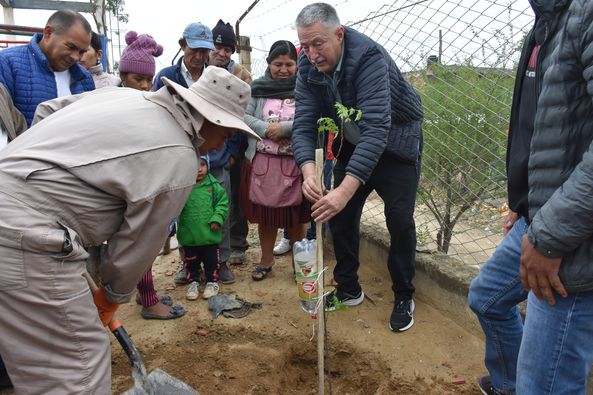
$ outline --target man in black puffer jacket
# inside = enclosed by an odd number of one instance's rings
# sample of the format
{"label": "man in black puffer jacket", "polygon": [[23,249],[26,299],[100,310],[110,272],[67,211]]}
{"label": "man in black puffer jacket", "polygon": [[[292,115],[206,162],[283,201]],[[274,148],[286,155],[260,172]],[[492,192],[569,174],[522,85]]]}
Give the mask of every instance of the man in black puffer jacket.
{"label": "man in black puffer jacket", "polygon": [[[419,96],[404,79],[392,58],[384,48],[366,36],[341,25],[335,9],[324,2],[305,6],[295,21],[303,54],[300,58],[295,95],[296,99],[296,112],[293,127],[293,146],[296,160],[303,173],[303,193],[313,204],[313,219],[324,222],[329,220],[337,263],[333,273],[338,287],[326,300],[326,311],[335,310],[336,300],[351,307],[362,303],[364,294],[358,280],[360,228],[360,219],[365,200],[374,189],[385,202],[386,220],[391,239],[388,263],[395,295],[395,303],[388,326],[394,331],[404,331],[413,326],[414,294],[415,254],[416,238],[413,214],[420,170],[420,158],[422,143],[422,106]],[[332,147],[337,160],[334,169],[335,182],[334,189],[324,196],[316,186],[315,176],[314,153],[318,141],[317,120],[321,117],[331,117],[340,126],[334,106],[336,102],[362,111],[362,118],[357,122],[351,121],[337,134]]]}
{"label": "man in black puffer jacket", "polygon": [[[593,360],[593,215],[593,49],[593,2],[586,0],[529,0],[536,15],[535,27],[526,39],[518,71],[511,115],[507,160],[508,189],[511,212],[505,224],[505,238],[471,284],[469,296],[470,307],[475,311],[485,332],[486,342],[486,366],[491,374],[480,379],[480,385],[484,394],[583,394]],[[526,321],[524,326],[516,305],[528,297]]]}

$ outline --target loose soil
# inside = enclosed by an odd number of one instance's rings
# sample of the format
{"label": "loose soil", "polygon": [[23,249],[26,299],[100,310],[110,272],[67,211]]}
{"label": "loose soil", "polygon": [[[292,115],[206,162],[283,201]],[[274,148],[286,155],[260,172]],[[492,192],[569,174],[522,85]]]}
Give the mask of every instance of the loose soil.
{"label": "loose soil", "polygon": [[[262,282],[251,281],[251,266],[259,261],[259,250],[255,229],[251,228],[247,264],[233,267],[237,279],[235,284],[221,286],[221,293],[235,293],[248,301],[262,303],[262,309],[253,311],[243,319],[212,318],[205,300],[185,301],[185,286],[172,287],[174,274],[181,265],[177,252],[156,259],[153,269],[156,286],[161,295],[168,294],[185,307],[188,313],[180,319],[168,321],[150,321],[140,318],[140,306],[131,303],[122,307],[118,314],[143,356],[148,370],[159,368],[189,384],[203,395],[216,394],[243,395],[278,394],[316,394],[318,390],[317,363],[317,333],[313,334],[314,321],[299,307],[297,288],[293,281],[290,254],[277,257],[273,272]],[[393,303],[390,280],[383,262],[365,262],[360,271],[362,285],[375,304],[367,300],[359,306],[328,314],[327,321],[326,394],[477,394],[476,377],[483,373],[483,346],[481,340],[422,300],[422,290],[418,290],[416,297],[415,325],[405,333],[392,333],[387,324]],[[129,364],[117,341],[113,340],[113,391],[118,394],[132,386]],[[334,260],[326,258],[326,264],[333,268]]]}
{"label": "loose soil", "polygon": [[[314,321],[299,307],[297,289],[293,280],[289,254],[277,258],[273,272],[262,282],[251,281],[251,266],[259,261],[259,249],[255,228],[251,227],[247,264],[233,267],[237,280],[234,284],[221,286],[221,293],[234,293],[249,301],[263,304],[262,310],[254,310],[243,319],[212,318],[205,300],[185,301],[185,286],[174,286],[173,277],[181,265],[177,251],[157,258],[153,267],[155,283],[160,295],[170,294],[175,302],[183,304],[187,311],[185,317],[169,321],[145,320],[140,317],[140,306],[130,302],[119,309],[118,316],[133,339],[145,361],[148,371],[158,368],[184,381],[204,395],[279,395],[316,394],[318,390],[317,363],[317,333],[313,333]],[[362,286],[374,303],[368,300],[359,306],[327,314],[327,341],[325,393],[340,395],[377,394],[479,394],[476,379],[483,371],[483,341],[434,308],[422,295],[422,288],[416,291],[415,325],[405,333],[391,333],[387,324],[393,303],[390,279],[384,262],[371,261],[362,256],[363,264],[359,272]],[[113,394],[119,394],[132,386],[129,361],[116,340],[112,338],[113,376]],[[334,260],[326,257],[326,265],[333,268]],[[11,395],[13,391],[0,391],[0,395]]]}

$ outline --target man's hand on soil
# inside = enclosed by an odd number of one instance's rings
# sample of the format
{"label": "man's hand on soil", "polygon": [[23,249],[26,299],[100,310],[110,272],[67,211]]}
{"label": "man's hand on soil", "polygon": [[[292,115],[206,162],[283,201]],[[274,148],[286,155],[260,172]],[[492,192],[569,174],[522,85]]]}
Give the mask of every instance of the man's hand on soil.
{"label": "man's hand on soil", "polygon": [[528,239],[526,234],[522,241],[522,249],[520,271],[520,275],[521,281],[525,289],[533,291],[536,296],[539,300],[545,298],[550,305],[555,305],[554,290],[563,297],[567,297],[567,293],[558,275],[562,258],[549,258],[537,251]]}

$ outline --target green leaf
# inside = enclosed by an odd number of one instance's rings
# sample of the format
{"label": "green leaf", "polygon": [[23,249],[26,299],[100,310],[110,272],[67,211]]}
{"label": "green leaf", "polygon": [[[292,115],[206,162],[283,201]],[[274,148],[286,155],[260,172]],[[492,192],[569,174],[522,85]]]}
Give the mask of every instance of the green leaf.
{"label": "green leaf", "polygon": [[347,310],[349,307],[340,301],[335,293],[332,296],[332,300],[335,307],[335,310]]}
{"label": "green leaf", "polygon": [[[354,121],[357,122],[362,118],[362,111],[354,108],[348,108],[342,104],[336,101],[335,106],[337,115],[340,120],[342,125],[346,122],[350,122],[352,117],[354,116]],[[323,132],[334,133],[336,136],[339,132],[339,129],[335,122],[332,118],[327,117],[323,117],[318,119],[317,123],[319,124],[318,131],[320,133],[325,133]]]}
{"label": "green leaf", "polygon": [[321,117],[323,118],[319,118],[317,122],[319,126],[318,128],[318,132],[321,133],[326,133],[324,132],[337,134],[338,132],[338,128],[333,119],[328,117]]}

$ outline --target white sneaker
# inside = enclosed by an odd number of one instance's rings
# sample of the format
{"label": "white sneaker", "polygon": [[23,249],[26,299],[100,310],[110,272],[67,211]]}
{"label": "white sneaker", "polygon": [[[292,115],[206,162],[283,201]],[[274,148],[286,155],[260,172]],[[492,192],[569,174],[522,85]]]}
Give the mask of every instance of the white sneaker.
{"label": "white sneaker", "polygon": [[197,300],[199,296],[199,283],[195,281],[193,281],[187,286],[186,295],[186,299],[189,300],[194,301],[192,300]]}
{"label": "white sneaker", "polygon": [[209,299],[210,297],[218,295],[219,291],[219,287],[218,283],[214,282],[208,282],[205,287],[202,297],[204,299]]}
{"label": "white sneaker", "polygon": [[274,255],[281,255],[286,253],[291,250],[290,240],[283,237],[278,244],[274,247],[273,252]]}

